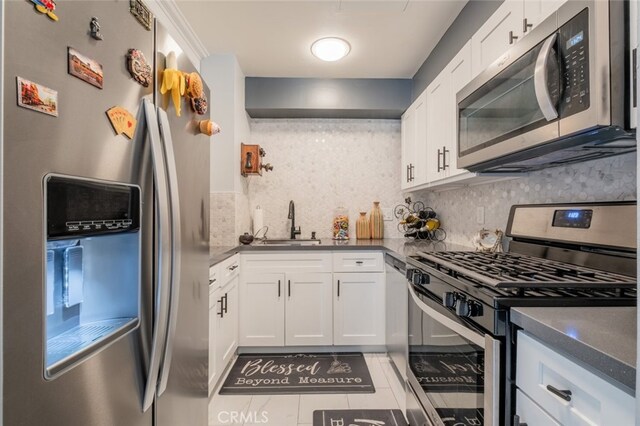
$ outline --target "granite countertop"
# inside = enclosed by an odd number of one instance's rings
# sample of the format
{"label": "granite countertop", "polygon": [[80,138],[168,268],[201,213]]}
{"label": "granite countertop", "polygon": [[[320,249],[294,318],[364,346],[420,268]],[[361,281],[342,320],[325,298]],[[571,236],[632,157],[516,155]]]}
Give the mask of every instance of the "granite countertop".
{"label": "granite countertop", "polygon": [[403,262],[407,256],[413,255],[420,251],[430,252],[439,251],[468,251],[473,249],[469,247],[452,244],[445,242],[417,241],[408,241],[402,238],[391,238],[393,239],[371,240],[359,240],[353,239],[341,241],[340,240],[322,239],[320,244],[314,245],[299,245],[295,246],[283,245],[267,245],[257,242],[250,245],[226,246],[214,246],[210,247],[210,265],[214,265],[239,252],[280,251],[339,250],[379,250],[384,251]]}
{"label": "granite countertop", "polygon": [[635,397],[636,369],[636,307],[545,307],[541,308],[512,308],[511,313],[511,321],[550,346],[563,352],[589,366],[592,371],[631,395]]}

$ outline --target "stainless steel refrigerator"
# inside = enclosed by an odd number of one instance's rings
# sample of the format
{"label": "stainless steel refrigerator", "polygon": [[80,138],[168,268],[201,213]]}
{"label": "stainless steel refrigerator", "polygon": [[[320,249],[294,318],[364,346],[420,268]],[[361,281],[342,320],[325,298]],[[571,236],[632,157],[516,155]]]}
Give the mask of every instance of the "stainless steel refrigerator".
{"label": "stainless steel refrigerator", "polygon": [[[2,145],[2,415],[3,425],[203,425],[207,424],[209,137],[198,132],[198,121],[209,119],[208,115],[195,115],[186,99],[181,97],[182,115],[158,92],[167,53],[175,51],[180,71],[193,72],[197,70],[158,22],[149,32],[129,12],[130,1],[57,1],[58,23],[35,10],[29,1],[2,1],[3,56]],[[18,106],[19,77],[57,91],[57,117]],[[102,89],[68,73],[68,47],[102,64]],[[137,83],[128,72],[126,54],[131,47],[142,51],[153,68],[153,82],[148,88]],[[115,132],[105,112],[116,105],[125,108],[138,119],[136,132],[132,140]],[[102,41],[90,37],[92,16],[98,18]]]}

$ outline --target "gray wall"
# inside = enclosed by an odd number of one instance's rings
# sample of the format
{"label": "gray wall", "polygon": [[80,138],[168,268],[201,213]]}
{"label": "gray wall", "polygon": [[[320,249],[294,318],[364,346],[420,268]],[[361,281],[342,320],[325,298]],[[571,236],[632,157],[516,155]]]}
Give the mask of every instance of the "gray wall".
{"label": "gray wall", "polygon": [[496,10],[504,0],[470,0],[460,13],[413,77],[412,102],[422,93],[431,82],[452,59],[465,44]]}

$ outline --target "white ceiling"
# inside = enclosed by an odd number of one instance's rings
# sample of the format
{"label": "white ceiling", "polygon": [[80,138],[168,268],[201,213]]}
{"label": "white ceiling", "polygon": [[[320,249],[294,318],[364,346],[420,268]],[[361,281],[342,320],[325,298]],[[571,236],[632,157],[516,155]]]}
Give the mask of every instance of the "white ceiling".
{"label": "white ceiling", "polygon": [[[468,0],[338,0],[316,1],[300,0],[278,1],[219,1],[215,0],[201,1],[179,0],[177,4],[191,26],[210,54],[223,53],[235,53],[245,75],[255,77],[373,78],[411,78],[464,6]],[[322,62],[310,54],[310,46],[314,40],[329,36],[336,36],[348,40],[351,45],[351,53],[345,58],[333,63]]]}

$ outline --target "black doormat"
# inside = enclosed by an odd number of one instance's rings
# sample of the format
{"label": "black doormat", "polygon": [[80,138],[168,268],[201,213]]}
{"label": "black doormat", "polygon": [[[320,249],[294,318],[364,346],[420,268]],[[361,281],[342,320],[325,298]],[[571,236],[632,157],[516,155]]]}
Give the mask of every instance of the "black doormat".
{"label": "black doormat", "polygon": [[239,356],[232,367],[219,393],[224,394],[316,394],[339,393],[374,393],[375,389],[369,371],[362,353],[314,354],[244,354]]}
{"label": "black doormat", "polygon": [[484,424],[483,409],[450,408],[435,408],[445,426],[475,426]]}
{"label": "black doormat", "polygon": [[484,386],[484,352],[480,351],[469,350],[469,346],[465,346],[458,351],[455,347],[447,347],[447,352],[432,351],[422,348],[418,351],[410,353],[409,357],[410,367],[422,388],[427,392],[455,392],[476,393],[483,392]]}
{"label": "black doormat", "polygon": [[313,426],[335,426],[339,425],[346,426],[409,426],[401,410],[355,410],[315,410],[313,413]]}

